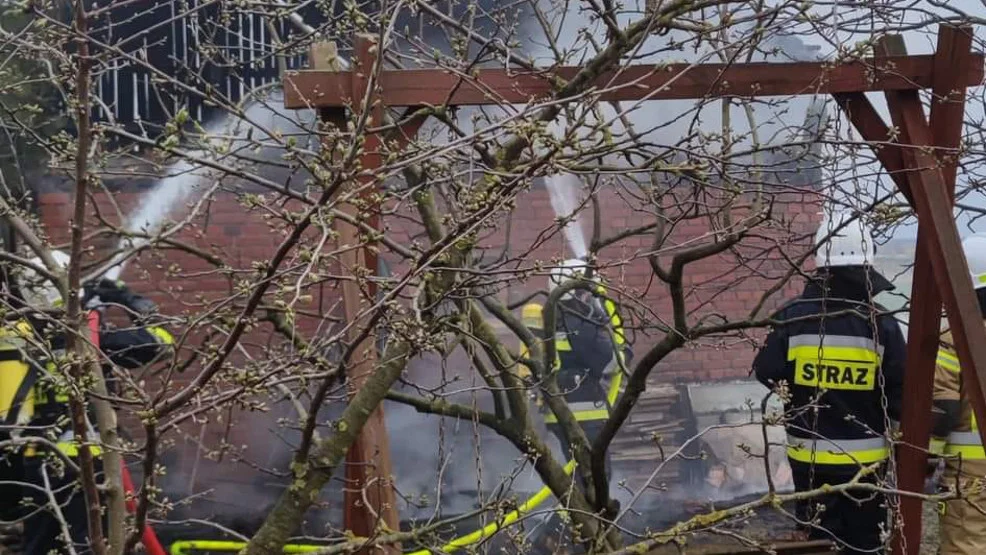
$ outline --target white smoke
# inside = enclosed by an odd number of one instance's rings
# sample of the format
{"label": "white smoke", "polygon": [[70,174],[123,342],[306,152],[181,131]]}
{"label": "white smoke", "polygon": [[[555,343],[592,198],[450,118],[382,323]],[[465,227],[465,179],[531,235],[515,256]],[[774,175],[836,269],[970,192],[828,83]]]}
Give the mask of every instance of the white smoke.
{"label": "white smoke", "polygon": [[[278,91],[265,101],[252,101],[246,106],[242,117],[230,113],[205,126],[199,146],[166,169],[164,177],[157,181],[141,199],[137,209],[124,223],[124,230],[131,233],[154,236],[162,231],[171,219],[177,220],[184,216],[189,203],[204,191],[202,186],[220,177],[222,171],[208,168],[205,163],[215,162],[234,167],[241,166],[241,157],[260,146],[260,154],[255,156],[262,163],[277,160],[284,151],[285,137],[301,137],[301,146],[314,139],[309,127],[314,118],[310,111],[289,111],[283,108],[283,98]],[[145,246],[149,241],[143,237],[136,240],[124,236],[119,243],[120,252],[104,275],[110,279],[118,279],[131,259],[126,255],[133,250]],[[259,169],[262,175],[273,181],[269,167]]]}

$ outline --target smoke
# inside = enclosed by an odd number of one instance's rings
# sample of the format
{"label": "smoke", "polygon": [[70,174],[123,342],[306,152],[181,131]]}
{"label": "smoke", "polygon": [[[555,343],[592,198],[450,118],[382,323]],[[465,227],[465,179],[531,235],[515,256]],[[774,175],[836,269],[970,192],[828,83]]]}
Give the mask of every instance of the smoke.
{"label": "smoke", "polygon": [[[385,407],[396,486],[406,504],[401,509],[402,517],[424,519],[434,516],[438,507],[445,516],[464,513],[476,509],[490,496],[510,491],[519,495],[536,492],[543,486],[521,453],[511,444],[493,431],[473,421],[419,414],[411,407],[389,402]],[[405,375],[406,382],[414,385],[413,391],[429,390],[441,392],[444,399],[489,412],[494,408],[485,388],[471,369],[469,357],[459,348],[445,358],[432,354],[421,355],[409,362]]]}
{"label": "smoke", "polygon": [[[141,199],[136,211],[125,222],[124,231],[153,236],[161,232],[171,217],[178,219],[184,215],[184,208],[221,175],[221,171],[207,167],[207,163],[216,163],[242,170],[248,165],[260,170],[265,178],[275,183],[285,181],[284,173],[290,169],[283,164],[279,172],[276,164],[285,152],[284,141],[290,138],[300,142],[300,148],[307,147],[315,135],[310,132],[314,116],[311,111],[288,111],[283,108],[283,98],[278,90],[269,98],[251,101],[245,108],[242,117],[235,114],[225,114],[205,126],[198,147],[168,167],[164,174]],[[122,251],[110,264],[104,275],[110,279],[118,279],[131,259]],[[119,249],[139,248],[150,242],[144,238],[135,240],[125,237],[120,240]]]}
{"label": "smoke", "polygon": [[[640,142],[663,147],[718,155],[725,145],[722,135],[724,121],[721,101],[697,100],[621,101],[618,109],[608,102],[592,106],[591,112],[578,106],[577,118],[563,117],[558,120],[556,135],[571,125],[583,127],[574,133],[583,141],[598,141],[598,126],[605,124],[617,141],[629,133],[623,119],[630,123]],[[800,138],[805,115],[812,101],[807,97],[760,99],[745,106],[734,100],[727,111],[731,130],[729,145],[735,151],[746,150],[755,143],[760,146],[784,144]],[[597,53],[591,43],[606,44],[606,30],[602,20],[591,17],[590,10],[563,8],[551,12],[551,41],[535,18],[526,19],[523,26],[525,53],[542,65],[557,63],[555,52],[559,51],[571,53],[566,64],[576,65]],[[694,33],[671,29],[668,33],[648,36],[640,46],[621,61],[626,64],[702,63],[721,63],[719,46],[708,41],[698,42]],[[805,43],[797,34],[785,30],[796,24],[798,15],[792,12],[779,14],[767,34],[755,42],[760,46],[751,61],[785,62],[821,59],[821,47]],[[731,25],[727,38],[730,47],[753,42],[763,30],[750,23]],[[627,3],[620,24],[628,25],[646,10],[645,0]],[[719,11],[713,9],[701,12],[706,24],[715,25],[720,19]],[[738,21],[752,16],[748,6],[730,13],[729,18]],[[627,164],[621,157],[613,157],[608,163]],[[747,107],[753,112],[752,127],[747,117]]]}

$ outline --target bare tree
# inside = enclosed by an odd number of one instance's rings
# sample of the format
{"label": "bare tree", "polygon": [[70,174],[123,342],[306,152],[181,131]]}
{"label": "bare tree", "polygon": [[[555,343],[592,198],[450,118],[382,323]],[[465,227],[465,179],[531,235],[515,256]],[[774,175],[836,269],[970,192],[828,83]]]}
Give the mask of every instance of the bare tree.
{"label": "bare tree", "polygon": [[[695,456],[704,435],[736,424],[715,425],[672,449],[636,437],[655,452],[647,480],[631,485],[607,478],[606,459],[650,388],[673,378],[711,379],[691,353],[716,353],[730,377],[742,376],[778,305],[797,294],[810,269],[819,211],[840,207],[878,226],[884,239],[898,238],[914,221],[865,145],[822,99],[738,96],[696,101],[601,101],[597,78],[634,64],[684,61],[683,80],[696,64],[802,60],[825,55],[834,65],[869,55],[873,39],[888,33],[932,34],[938,22],[976,19],[958,9],[888,1],[876,7],[788,1],[665,0],[624,6],[607,1],[495,3],[478,1],[441,7],[431,3],[310,6],[308,2],[111,4],[32,2],[4,7],[20,10],[16,27],[0,22],[0,120],[14,153],[28,145],[47,154],[40,168],[13,172],[30,184],[40,212],[5,193],[0,209],[20,244],[0,254],[5,265],[33,270],[57,285],[65,305],[24,306],[5,297],[3,315],[8,322],[43,313],[50,333],[66,338],[64,357],[39,337],[30,346],[38,360],[59,360],[49,379],[68,387],[72,431],[86,438],[86,410],[94,413],[101,439],[62,463],[79,481],[89,509],[89,536],[93,553],[134,553],[146,525],[196,524],[242,539],[244,553],[275,553],[299,535],[335,554],[397,545],[452,552],[449,530],[480,522],[472,547],[496,542],[526,553],[551,521],[563,523],[565,541],[593,553],[635,553],[707,532],[758,542],[727,525],[772,510],[793,523],[788,503],[826,493],[779,491],[767,428],[786,421],[757,400],[748,410],[764,429],[760,446],[736,446],[761,465],[767,489],[748,503],[698,514],[662,530],[632,526],[642,495],[657,495],[669,467]],[[553,79],[551,94],[523,106],[374,108],[371,97],[355,98],[347,117],[322,121],[313,110],[287,112],[277,75],[298,68],[313,42],[333,40],[347,59],[354,32],[371,33],[377,42],[373,66],[358,68],[373,90],[383,69],[440,66],[470,82],[477,68],[578,66],[570,77]],[[545,337],[554,337],[563,295],[582,290],[619,308],[624,336],[636,355],[616,370],[625,384],[600,435],[590,443],[557,381],[555,343],[538,338],[518,315],[526,301],[542,302]],[[373,537],[355,537],[338,523],[341,466],[369,420],[383,407],[415,420],[389,439],[398,452],[419,426],[437,429],[435,469],[413,469],[416,460],[394,460],[394,482],[407,472],[421,477],[434,500],[397,488],[403,506],[432,514],[392,530],[381,517]],[[109,275],[155,296],[176,339],[172,355],[138,372],[123,371],[89,342],[80,291],[84,283]],[[958,198],[972,226],[979,216],[980,91],[973,91]],[[240,472],[276,483],[257,503],[227,494],[240,509],[202,510],[201,500],[222,489],[209,481]],[[65,101],[44,108],[73,123],[57,134],[24,119],[31,101],[8,94],[41,82]],[[547,291],[549,271],[569,256],[588,259],[592,274]],[[863,465],[856,480],[827,492],[898,494],[890,483],[864,481],[877,469]],[[548,412],[556,417],[573,452],[562,453],[542,423]],[[516,511],[543,483],[552,500]],[[140,475],[134,496],[124,494],[124,465]],[[464,494],[469,508],[449,515],[442,504]],[[465,466],[475,487],[446,485]],[[378,168],[360,166],[371,147],[381,160]],[[65,248],[72,263],[65,269],[50,254]],[[415,137],[401,136],[410,123],[423,125]],[[474,452],[448,447],[462,436]],[[254,514],[246,525],[223,514]],[[19,435],[4,441],[12,450],[24,445]]]}

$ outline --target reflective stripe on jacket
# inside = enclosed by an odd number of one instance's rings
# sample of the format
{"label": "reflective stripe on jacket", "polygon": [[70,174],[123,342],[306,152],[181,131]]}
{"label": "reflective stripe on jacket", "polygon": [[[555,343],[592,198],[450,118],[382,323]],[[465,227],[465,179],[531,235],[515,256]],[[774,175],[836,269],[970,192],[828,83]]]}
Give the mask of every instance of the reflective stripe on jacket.
{"label": "reflective stripe on jacket", "polygon": [[807,439],[788,434],[787,438],[788,446],[787,451],[788,457],[798,462],[835,465],[850,465],[869,464],[886,459],[889,455],[889,445],[885,438],[879,438],[847,440]]}
{"label": "reflective stripe on jacket", "polygon": [[[74,432],[70,430],[61,434],[55,443],[55,447],[64,455],[70,457],[77,457],[79,453],[80,443],[75,440]],[[94,430],[90,430],[87,439],[92,456],[99,456],[103,453],[99,445],[100,441],[100,435]],[[35,457],[43,453],[44,449],[40,449],[35,445],[29,444],[24,453],[24,457]]]}
{"label": "reflective stripe on jacket", "polygon": [[826,334],[820,335],[816,333],[791,336],[788,340],[788,361],[795,363],[794,383],[802,386],[832,390],[873,391],[876,387],[879,364],[884,348],[870,338],[864,337]]}
{"label": "reflective stripe on jacket", "polygon": [[935,454],[943,454],[947,456],[960,456],[964,460],[986,460],[986,453],[979,432],[976,417],[964,395],[961,395],[961,367],[958,358],[953,350],[944,347],[938,351],[936,362],[935,391],[937,399],[951,399],[958,398],[961,404],[960,419],[955,429],[949,432],[946,438],[932,438],[932,443],[929,450]]}

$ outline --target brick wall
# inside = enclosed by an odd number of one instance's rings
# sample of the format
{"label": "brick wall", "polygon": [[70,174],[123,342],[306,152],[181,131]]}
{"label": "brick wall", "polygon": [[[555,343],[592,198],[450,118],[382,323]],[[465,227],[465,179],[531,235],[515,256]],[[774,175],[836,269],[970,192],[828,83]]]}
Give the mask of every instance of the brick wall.
{"label": "brick wall", "polygon": [[[235,406],[178,425],[161,452],[161,462],[168,470],[159,485],[171,500],[194,495],[195,501],[180,504],[170,517],[210,519],[248,534],[284,486],[280,479],[255,470],[259,467],[288,470],[293,430],[277,423],[279,418],[294,419],[290,403],[280,402],[263,412]],[[734,319],[747,312],[789,267],[781,252],[796,258],[817,225],[818,202],[814,194],[793,189],[773,196],[773,222],[738,248],[687,266],[685,276],[689,322],[718,313]],[[545,263],[568,256],[563,235],[554,228],[554,214],[545,188],[537,186],[521,195],[514,209],[487,228],[481,242],[487,263],[506,253],[505,263],[492,264],[483,279],[505,275],[494,292],[506,301],[517,301],[546,285],[545,273],[531,271],[536,260]],[[248,271],[254,262],[268,261],[283,238],[284,229],[259,211],[246,209],[232,193],[222,193],[175,239],[221,258],[236,272]],[[232,279],[183,251],[169,250],[143,256],[129,265],[123,277],[131,286],[159,302],[164,313],[181,318],[212,309],[234,289]],[[611,292],[620,304],[638,357],[659,339],[655,325],[670,318],[668,288],[655,278],[646,259],[652,248],[650,236],[633,237],[601,252],[600,261]],[[443,422],[391,404],[387,413],[397,485],[408,495],[435,482],[428,469],[437,466],[435,447],[455,445],[457,456],[473,461],[472,428]],[[703,382],[747,377],[754,351],[750,337],[733,336],[693,341],[660,362],[651,382]],[[654,221],[652,211],[620,189],[599,190],[601,237]],[[412,361],[406,375],[421,387],[433,387],[460,372],[455,389],[471,381],[460,373],[468,366],[461,356],[442,361],[433,355]],[[42,219],[55,244],[66,242],[71,211],[69,193],[49,192],[38,196]],[[487,450],[483,461],[486,476],[511,473],[518,457],[511,445],[482,428],[474,432]],[[314,288],[312,302],[305,308],[315,316],[299,316],[299,326],[310,333],[332,324],[317,316],[338,314],[337,290],[329,283]],[[243,339],[247,353],[262,353],[264,360],[295,359],[284,340],[262,325]],[[709,223],[701,218],[676,223],[661,261],[666,265],[674,249],[692,246],[708,235]],[[341,523],[343,502],[340,482],[324,490],[322,506],[310,516],[311,533],[320,534],[319,522]],[[139,188],[114,195],[116,206],[98,193],[91,211],[118,225],[117,206],[124,215],[132,211],[142,197]],[[395,213],[385,221],[391,235],[407,246],[416,238],[425,244],[409,207],[392,207]],[[635,452],[652,449],[653,439],[627,429],[619,441]],[[780,287],[767,303],[770,307],[796,294],[801,285],[793,281]],[[472,464],[461,464],[454,487],[473,487]],[[90,243],[97,254],[113,246],[113,241],[95,236]],[[691,206],[687,197],[672,205],[666,215],[675,217]],[[140,427],[132,414],[121,414],[125,428],[138,435]],[[395,276],[403,270],[397,258],[383,254]],[[229,365],[236,368],[249,361],[238,351]],[[325,404],[325,418],[337,413],[341,403]],[[487,396],[478,396],[479,407],[490,410]],[[402,517],[414,516],[414,509],[401,505]],[[200,537],[182,527],[176,532],[183,537]],[[592,235],[590,221],[583,221],[586,236]],[[185,217],[186,208],[171,215],[173,219]],[[535,480],[516,487],[539,487]],[[633,418],[649,418],[638,409]],[[193,346],[203,339],[192,337]]]}
{"label": "brick wall", "polygon": [[[765,290],[780,286],[765,305],[768,309],[797,294],[802,284],[796,279],[782,285],[778,280],[791,267],[787,259],[801,254],[818,223],[819,201],[813,193],[794,189],[773,194],[773,224],[759,228],[757,237],[745,239],[738,248],[696,262],[685,268],[685,295],[691,324],[708,317],[713,324],[719,315],[741,320],[761,299]],[[506,253],[505,261],[491,266],[488,276],[509,275],[511,279],[497,280],[497,292],[504,301],[514,302],[546,286],[545,271],[534,271],[535,260],[544,264],[570,256],[563,234],[558,230],[547,191],[539,185],[521,195],[514,209],[485,230],[481,242],[484,260],[492,261]],[[253,263],[269,260],[283,238],[284,228],[258,210],[246,209],[231,192],[217,195],[176,239],[221,258],[237,271],[248,271]],[[638,357],[660,338],[659,324],[671,318],[670,298],[666,285],[654,276],[646,258],[653,248],[650,234],[629,238],[600,252],[602,272],[622,307]],[[233,291],[233,280],[195,257],[176,249],[143,255],[128,266],[123,279],[158,302],[167,314],[189,316],[210,306]],[[653,378],[657,381],[703,381],[747,377],[754,350],[750,340],[734,335],[693,341],[661,363]],[[599,192],[601,238],[654,221],[654,215],[624,191],[604,188]],[[666,268],[673,253],[707,241],[710,227],[707,218],[682,219],[673,225],[669,240],[661,247],[661,262]],[[69,193],[51,192],[39,196],[42,219],[55,244],[66,242],[71,211]],[[385,221],[391,235],[406,245],[417,238],[424,244],[419,225],[410,222],[414,212],[406,207],[394,207],[395,215]],[[323,284],[315,289],[312,303],[305,309],[314,314],[338,314],[335,287]],[[96,195],[96,208],[90,211],[118,225],[117,210],[105,195]],[[142,197],[139,190],[113,195],[120,212],[128,214]],[[677,218],[693,206],[687,198],[666,212],[666,217]],[[247,341],[260,348],[270,348],[271,336],[255,332]],[[112,247],[114,241],[96,237],[91,243],[97,253]],[[398,259],[384,252],[383,256],[395,274],[404,270]],[[326,322],[302,316],[300,324],[311,329]],[[186,218],[191,200],[171,215],[171,219]],[[581,223],[587,238],[591,236],[591,218],[586,216]]]}

